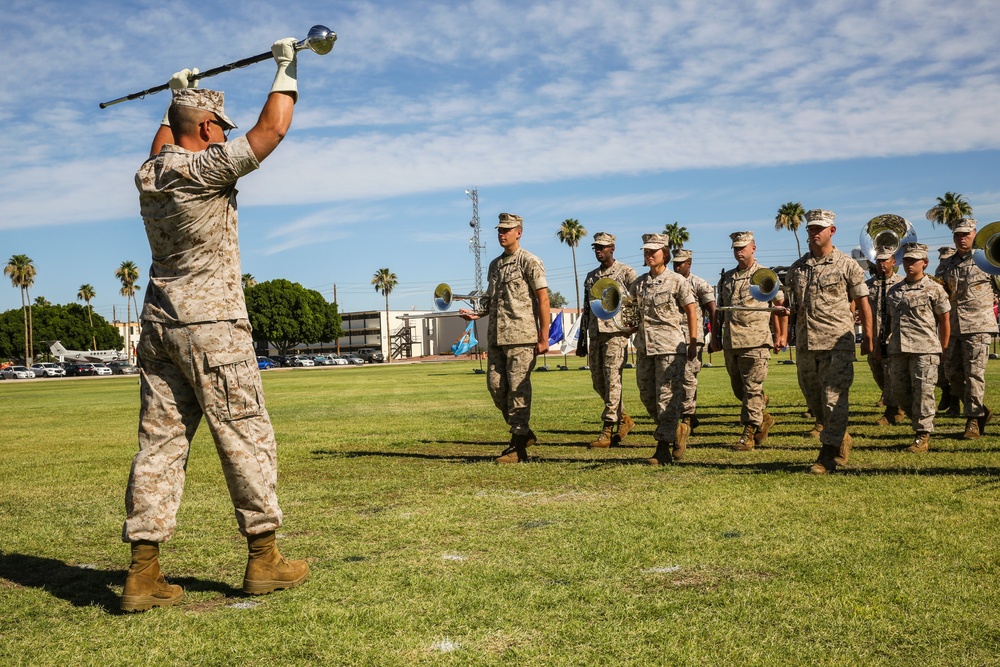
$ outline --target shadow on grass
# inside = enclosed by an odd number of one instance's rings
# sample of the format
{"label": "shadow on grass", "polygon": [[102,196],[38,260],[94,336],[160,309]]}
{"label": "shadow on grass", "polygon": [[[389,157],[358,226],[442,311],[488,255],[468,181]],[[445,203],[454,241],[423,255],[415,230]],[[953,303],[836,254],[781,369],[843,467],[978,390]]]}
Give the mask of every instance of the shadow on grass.
{"label": "shadow on grass", "polygon": [[[0,577],[18,586],[41,589],[78,607],[95,606],[102,608],[106,613],[122,614],[119,608],[119,596],[113,588],[124,586],[127,569],[106,570],[80,565],[70,565],[55,559],[30,555],[0,552]],[[211,581],[190,577],[169,578],[169,582],[181,585],[187,591],[210,591],[220,593],[227,597],[244,597],[242,591],[222,582]]]}

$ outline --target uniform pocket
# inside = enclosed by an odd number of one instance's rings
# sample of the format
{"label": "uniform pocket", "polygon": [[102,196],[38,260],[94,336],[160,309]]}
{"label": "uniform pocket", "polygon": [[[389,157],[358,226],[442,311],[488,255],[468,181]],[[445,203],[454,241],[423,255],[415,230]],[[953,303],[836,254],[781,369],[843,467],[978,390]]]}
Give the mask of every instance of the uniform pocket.
{"label": "uniform pocket", "polygon": [[210,344],[203,350],[208,382],[212,385],[206,392],[206,399],[211,399],[212,404],[204,407],[222,421],[231,421],[261,414],[263,410],[262,392],[256,360],[248,331],[228,323],[218,323],[211,326],[219,328],[210,339]]}

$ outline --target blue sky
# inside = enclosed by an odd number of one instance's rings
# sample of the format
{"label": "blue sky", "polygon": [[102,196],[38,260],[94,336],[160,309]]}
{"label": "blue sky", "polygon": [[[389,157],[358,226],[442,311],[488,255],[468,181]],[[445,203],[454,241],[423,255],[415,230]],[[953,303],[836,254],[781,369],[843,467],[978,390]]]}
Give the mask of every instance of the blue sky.
{"label": "blue sky", "polygon": [[[327,24],[340,38],[329,56],[300,52],[300,96],[292,131],[260,170],[240,181],[242,269],[260,280],[287,278],[332,297],[335,283],[342,310],[381,309],[384,300],[369,284],[375,270],[388,266],[400,280],[389,301],[392,308],[430,308],[433,286],[445,280],[460,294],[474,287],[474,257],[469,250],[471,203],[464,190],[478,186],[485,266],[499,251],[493,227],[500,211],[525,217],[524,247],[543,258],[551,286],[573,300],[572,253],[554,237],[563,218],[578,218],[591,234],[603,230],[618,235],[618,258],[640,268],[640,235],[676,221],[690,230],[695,272],[714,283],[721,269],[733,266],[728,233],[751,228],[762,264],[788,264],[797,257],[794,237],[772,229],[777,207],[789,200],[837,212],[836,244],[846,251],[857,245],[862,224],[879,213],[899,213],[914,223],[921,240],[935,246],[950,242],[948,230],[930,227],[923,214],[946,190],[965,194],[981,224],[1000,219],[1000,61],[993,54],[1000,22],[992,2],[886,2],[831,0],[822,3],[631,0],[416,2],[118,2],[12,2],[5,11],[0,49],[7,65],[0,73],[0,259],[23,253],[33,258],[38,274],[33,292],[57,303],[73,302],[81,283],[96,286],[95,310],[108,317],[125,307],[113,272],[124,259],[137,262],[145,279],[149,256],[132,181],[170,97],[164,93],[100,110],[98,103],[164,82],[184,66],[206,69],[268,50],[275,38],[304,37],[312,24]],[[269,61],[203,81],[202,85],[226,91],[227,113],[245,130],[253,125],[274,74]],[[0,310],[20,307],[19,291],[0,284]],[[581,276],[595,264],[587,242],[577,250]]]}

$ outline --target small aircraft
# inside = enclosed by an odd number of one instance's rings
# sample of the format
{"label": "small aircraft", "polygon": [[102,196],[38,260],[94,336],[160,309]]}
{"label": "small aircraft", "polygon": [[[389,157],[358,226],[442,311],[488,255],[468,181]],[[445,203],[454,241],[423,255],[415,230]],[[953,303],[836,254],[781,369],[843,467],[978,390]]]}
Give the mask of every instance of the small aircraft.
{"label": "small aircraft", "polygon": [[124,353],[114,350],[102,350],[90,351],[68,350],[58,341],[50,341],[50,352],[61,361],[90,362],[98,363],[122,359],[126,359]]}

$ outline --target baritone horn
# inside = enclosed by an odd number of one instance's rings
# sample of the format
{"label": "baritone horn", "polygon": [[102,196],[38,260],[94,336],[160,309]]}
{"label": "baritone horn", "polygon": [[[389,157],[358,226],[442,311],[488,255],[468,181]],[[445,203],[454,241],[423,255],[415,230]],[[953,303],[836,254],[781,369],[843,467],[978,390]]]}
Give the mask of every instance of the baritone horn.
{"label": "baritone horn", "polygon": [[440,311],[447,311],[454,300],[467,300],[473,302],[478,301],[479,294],[476,290],[467,295],[457,295],[453,293],[450,287],[447,283],[441,283],[434,289],[434,303],[436,308]]}
{"label": "baritone horn", "polygon": [[591,311],[598,319],[611,321],[618,330],[626,332],[638,327],[639,314],[635,298],[623,293],[618,283],[611,278],[605,277],[597,281],[590,290],[590,305]]}
{"label": "baritone horn", "polygon": [[[781,286],[777,273],[773,269],[761,267],[751,275],[749,289],[754,300],[764,303],[770,302],[777,296]],[[716,311],[752,311],[771,312],[784,310],[784,308],[776,307],[730,306],[716,307]]]}
{"label": "baritone horn", "polygon": [[894,253],[897,265],[902,263],[902,248],[905,243],[917,242],[917,234],[912,224],[903,217],[893,214],[882,214],[873,218],[863,227],[859,241],[862,251],[870,264],[875,265],[879,248],[888,248]]}
{"label": "baritone horn", "polygon": [[980,269],[991,275],[1000,275],[1000,220],[984,226],[976,235],[973,242],[973,260]]}

